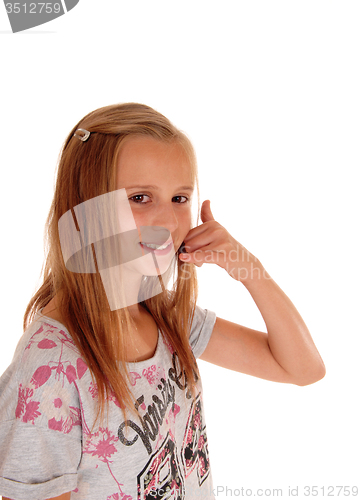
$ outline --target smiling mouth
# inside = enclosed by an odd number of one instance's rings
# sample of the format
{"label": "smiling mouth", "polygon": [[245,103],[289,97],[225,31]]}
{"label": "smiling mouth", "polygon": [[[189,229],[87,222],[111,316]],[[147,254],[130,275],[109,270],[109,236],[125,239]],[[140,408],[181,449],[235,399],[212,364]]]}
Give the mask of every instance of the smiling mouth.
{"label": "smiling mouth", "polygon": [[147,243],[142,242],[141,245],[146,247],[150,249],[157,250],[162,250],[166,249],[170,244],[171,246],[171,242],[167,243],[168,244],[159,245],[155,244]]}
{"label": "smiling mouth", "polygon": [[156,243],[150,242],[140,241],[140,246],[145,249],[152,252],[159,253],[159,255],[162,255],[163,253],[167,253],[172,249],[174,244],[172,239],[170,236],[166,241],[160,244],[161,243]]}

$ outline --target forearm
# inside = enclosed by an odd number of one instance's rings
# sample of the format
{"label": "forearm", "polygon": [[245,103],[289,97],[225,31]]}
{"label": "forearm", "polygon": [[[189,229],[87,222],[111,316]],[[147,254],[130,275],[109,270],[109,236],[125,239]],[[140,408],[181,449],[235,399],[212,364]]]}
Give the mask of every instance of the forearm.
{"label": "forearm", "polygon": [[[205,200],[202,205],[201,216],[203,224],[190,230],[184,241],[187,253],[180,253],[179,258],[183,261],[192,262],[198,266],[208,263],[214,263],[225,269],[232,278],[243,283],[250,293],[261,313],[267,327],[267,346],[263,335],[260,331],[261,353],[254,353],[254,346],[248,345],[249,356],[259,359],[264,359],[264,348],[266,358],[276,362],[286,374],[286,380],[298,385],[306,385],[317,381],[325,375],[325,367],[305,324],[292,302],[271,278],[258,260],[236,240],[214,218],[210,209],[210,200]],[[226,337],[226,333],[220,331],[218,336]],[[221,366],[228,366],[229,363],[221,361]],[[211,358],[216,359],[217,355],[212,352]],[[231,325],[222,325],[226,328],[232,329]]]}
{"label": "forearm", "polygon": [[286,372],[292,376],[295,384],[300,385],[306,385],[317,381],[325,375],[325,366],[316,348],[309,331],[299,313],[291,301],[269,275],[258,260],[252,267],[252,273],[247,273],[248,277],[242,281],[254,300],[265,322],[268,335],[268,344],[271,352],[276,361]]}

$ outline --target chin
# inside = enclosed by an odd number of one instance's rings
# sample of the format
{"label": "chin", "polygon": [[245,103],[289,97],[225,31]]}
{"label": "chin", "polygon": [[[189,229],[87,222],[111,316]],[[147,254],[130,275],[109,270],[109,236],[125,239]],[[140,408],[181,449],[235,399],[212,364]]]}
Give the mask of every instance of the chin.
{"label": "chin", "polygon": [[156,258],[157,268],[152,255],[148,254],[146,258],[137,259],[126,265],[127,268],[134,273],[144,276],[156,276],[161,275],[167,272],[172,264],[175,260],[176,256],[157,256]]}

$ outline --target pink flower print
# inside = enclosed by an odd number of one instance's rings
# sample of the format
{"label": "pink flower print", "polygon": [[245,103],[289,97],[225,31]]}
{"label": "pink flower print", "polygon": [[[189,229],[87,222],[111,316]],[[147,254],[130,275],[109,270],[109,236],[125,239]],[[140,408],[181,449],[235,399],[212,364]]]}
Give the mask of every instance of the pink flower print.
{"label": "pink flower print", "polygon": [[60,420],[62,421],[57,421],[53,418],[48,421],[48,425],[49,429],[54,430],[61,432],[62,432],[64,423],[62,419]]}
{"label": "pink flower print", "polygon": [[131,372],[129,373],[130,381],[131,385],[134,386],[136,385],[137,378],[138,379],[142,378],[141,377],[137,372]]}
{"label": "pink flower print", "polygon": [[66,371],[65,373],[69,383],[70,384],[76,380],[77,378],[75,367],[70,364],[69,364],[66,369]]}
{"label": "pink flower print", "polygon": [[50,363],[48,364],[52,365],[51,368],[51,369],[55,370],[55,379],[58,380],[59,380],[61,375],[63,375],[64,378],[65,376],[64,367],[63,363],[59,360],[58,362]]}
{"label": "pink flower print", "polygon": [[199,460],[198,467],[200,473],[200,477],[203,477],[207,470],[204,458],[203,456],[199,456]]}
{"label": "pink flower print", "polygon": [[77,370],[78,378],[81,379],[83,375],[84,375],[88,368],[88,367],[82,358],[78,358],[76,363],[77,367]]}
{"label": "pink flower print", "polygon": [[98,389],[97,384],[95,384],[92,382],[91,382],[88,390],[89,390],[90,393],[93,399],[97,399],[98,397]]}
{"label": "pink flower print", "polygon": [[150,474],[154,474],[153,475],[158,471],[159,467],[163,461],[165,456],[165,449],[164,449],[158,454],[157,454],[152,463],[149,470]]}
{"label": "pink flower print", "polygon": [[40,402],[30,400],[33,395],[33,389],[28,387],[23,388],[21,383],[19,387],[18,399],[18,403],[16,408],[15,413],[16,418],[21,418],[22,421],[26,423],[30,421],[34,424],[34,419],[41,415],[41,414],[38,410]]}
{"label": "pink flower print", "polygon": [[39,329],[35,332],[33,336],[37,335],[43,332],[43,325],[41,325]]}
{"label": "pink flower print", "polygon": [[159,384],[161,380],[161,378],[164,378],[165,373],[164,369],[157,369],[156,365],[151,365],[148,369],[144,369],[142,373],[142,374],[147,380],[151,386],[155,386]]}
{"label": "pink flower print", "polygon": [[170,425],[175,424],[176,415],[180,412],[180,406],[174,403],[170,409],[168,416],[166,420],[166,423]]}
{"label": "pink flower print", "polygon": [[155,475],[152,476],[150,481],[148,482],[144,492],[144,498],[149,498],[152,493],[152,492],[156,492],[158,486],[160,481],[159,482],[158,473],[157,475],[155,470]]}
{"label": "pink flower print", "polygon": [[198,449],[201,450],[202,450],[203,446],[204,446],[205,442],[203,434],[201,434],[201,435],[198,442]]}
{"label": "pink flower print", "polygon": [[112,390],[107,398],[108,401],[110,401],[114,402],[117,407],[121,408],[121,405],[116,397],[114,392]]}
{"label": "pink flower print", "polygon": [[174,403],[173,405],[172,412],[173,410],[174,420],[176,416],[180,411],[180,406]]}
{"label": "pink flower print", "polygon": [[113,495],[109,496],[108,496],[106,500],[132,500],[132,499],[131,495],[127,495],[123,493],[115,493]]}
{"label": "pink flower print", "polygon": [[71,431],[73,427],[77,425],[81,425],[81,416],[79,408],[69,406],[70,414],[66,419],[61,418],[59,421],[53,418],[48,421],[48,425],[49,429],[55,430],[67,434]]}
{"label": "pink flower print", "polygon": [[68,434],[75,425],[82,425],[80,408],[69,405],[71,401],[69,390],[68,390],[62,386],[61,382],[57,381],[50,387],[45,387],[42,397],[41,408],[42,414],[47,417],[49,429],[56,430]]}
{"label": "pink flower print", "polygon": [[153,365],[148,368],[149,369],[144,369],[142,373],[144,377],[148,380],[149,384],[152,385],[155,383],[155,375],[156,367],[157,366]]}
{"label": "pink flower print", "polygon": [[36,336],[34,335],[37,335],[43,332],[43,326],[41,326],[34,334],[30,340],[27,346],[26,345],[26,349],[30,349],[32,345],[32,344],[36,343],[36,341],[32,339]]}
{"label": "pink flower print", "polygon": [[[176,492],[174,493],[178,492],[179,494],[179,485],[176,480],[177,479],[172,479],[171,485],[170,488],[171,492]],[[177,498],[179,498],[178,496]]]}
{"label": "pink flower print", "polygon": [[16,418],[20,418],[21,414],[25,412],[26,402],[28,398],[30,398],[33,394],[33,389],[28,388],[22,389],[22,384],[20,384],[18,394],[18,402],[17,407],[15,411],[15,414]]}
{"label": "pink flower print", "polygon": [[97,456],[102,462],[107,463],[109,462],[109,458],[117,451],[115,444],[118,440],[116,436],[111,433],[108,428],[99,428],[99,431],[95,433],[90,435],[85,445],[84,452],[89,454],[94,457]]}
{"label": "pink flower print", "polygon": [[201,416],[201,415],[198,411],[194,417],[193,420],[193,424],[194,428],[198,428],[200,429],[202,425]]}
{"label": "pink flower print", "polygon": [[89,491],[92,486],[90,486],[88,482],[86,483],[83,482],[80,489],[78,487],[71,491],[71,499],[87,499],[90,497],[90,493]]}
{"label": "pink flower print", "polygon": [[55,408],[60,408],[62,405],[62,400],[60,398],[56,398],[54,401],[54,404]]}
{"label": "pink flower print", "polygon": [[186,438],[186,444],[190,443],[192,442],[193,430],[192,428],[189,428],[188,431]]}
{"label": "pink flower print", "polygon": [[180,412],[180,407],[176,404],[174,403],[170,409],[170,410],[166,418],[165,422],[169,430],[170,435],[173,440],[175,440],[175,426],[176,428],[175,422],[177,414]]}
{"label": "pink flower print", "polygon": [[[91,382],[88,391],[89,389],[89,391],[91,395],[94,400],[98,398],[98,386],[92,382]],[[115,405],[121,408],[121,406],[113,391],[111,391],[106,399],[115,403]]]}
{"label": "pink flower print", "polygon": [[81,425],[81,412],[80,408],[76,407],[70,406],[70,416],[72,420],[73,424],[73,426],[77,425]]}
{"label": "pink flower print", "polygon": [[37,369],[34,373],[31,379],[31,383],[34,385],[35,389],[36,389],[41,386],[50,378],[51,374],[51,369],[48,365],[44,365],[37,368]]}
{"label": "pink flower print", "polygon": [[44,338],[37,344],[38,348],[43,349],[51,349],[57,346],[57,344],[52,340],[45,338]]}
{"label": "pink flower print", "polygon": [[35,401],[29,401],[26,406],[26,410],[24,414],[22,419],[24,423],[31,421],[33,425],[34,423],[35,418],[36,418],[41,415],[41,413],[37,411],[39,407],[40,403]]}

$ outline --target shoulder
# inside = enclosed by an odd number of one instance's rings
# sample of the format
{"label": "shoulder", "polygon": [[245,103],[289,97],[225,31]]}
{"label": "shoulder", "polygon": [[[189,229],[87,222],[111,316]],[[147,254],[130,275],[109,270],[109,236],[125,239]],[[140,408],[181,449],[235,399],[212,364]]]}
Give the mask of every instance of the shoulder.
{"label": "shoulder", "polygon": [[12,363],[0,379],[0,485],[10,498],[49,498],[64,491],[65,482],[70,490],[76,489],[77,473],[82,451],[82,422],[81,407],[76,382],[76,360],[80,359],[69,333],[59,325],[38,317],[27,329],[20,340]]}
{"label": "shoulder", "polygon": [[[44,317],[40,317],[33,322],[25,332],[21,341],[21,346],[17,355],[19,363],[19,376],[24,376],[35,368],[39,374],[50,374],[50,371],[59,368],[59,364],[65,364],[70,365],[76,363],[80,354],[71,336],[64,326],[56,321]],[[41,375],[38,384],[42,382]]]}
{"label": "shoulder", "polygon": [[216,316],[215,312],[204,309],[197,305],[196,304],[192,322],[191,327],[189,340],[193,353],[196,358],[202,354],[206,347],[213,331],[216,320]]}
{"label": "shoulder", "polygon": [[57,322],[39,317],[27,329],[20,340],[12,363],[4,374],[0,381],[0,395],[1,399],[0,420],[4,421],[16,419],[24,423],[43,424],[48,428],[61,425],[67,420],[70,431],[74,422],[80,419],[78,387],[75,382],[87,369],[68,331]]}

